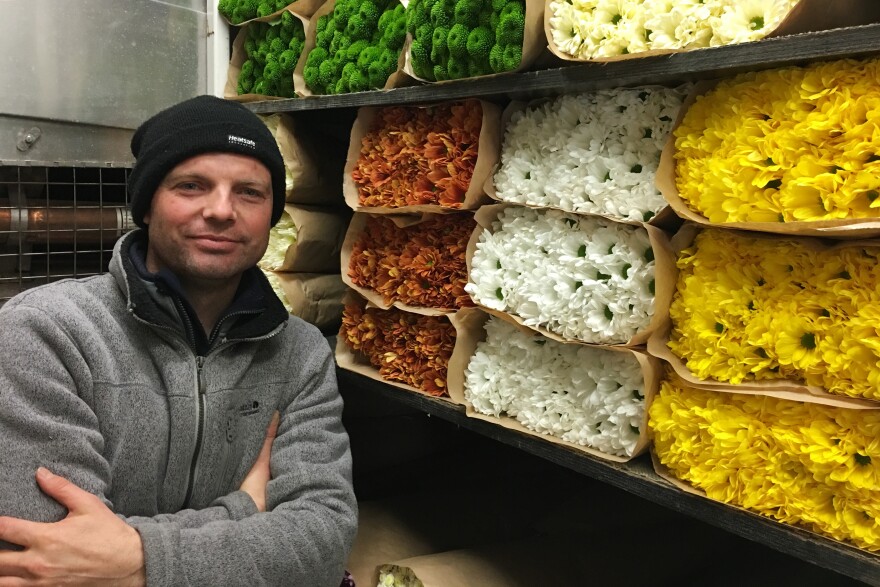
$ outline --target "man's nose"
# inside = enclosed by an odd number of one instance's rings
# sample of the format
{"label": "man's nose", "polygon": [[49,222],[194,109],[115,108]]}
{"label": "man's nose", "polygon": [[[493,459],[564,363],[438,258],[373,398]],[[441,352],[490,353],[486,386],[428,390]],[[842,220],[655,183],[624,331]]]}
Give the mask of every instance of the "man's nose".
{"label": "man's nose", "polygon": [[235,211],[233,195],[230,189],[222,186],[218,186],[213,189],[206,199],[206,204],[203,213],[206,218],[210,218],[225,221],[233,219],[235,215]]}

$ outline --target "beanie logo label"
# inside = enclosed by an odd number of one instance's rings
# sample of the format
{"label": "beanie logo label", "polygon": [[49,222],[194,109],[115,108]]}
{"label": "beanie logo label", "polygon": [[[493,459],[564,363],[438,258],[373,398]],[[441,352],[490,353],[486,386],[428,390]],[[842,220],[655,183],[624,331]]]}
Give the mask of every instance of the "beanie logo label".
{"label": "beanie logo label", "polygon": [[255,150],[256,146],[256,142],[252,140],[237,136],[233,135],[228,135],[228,143],[249,147]]}

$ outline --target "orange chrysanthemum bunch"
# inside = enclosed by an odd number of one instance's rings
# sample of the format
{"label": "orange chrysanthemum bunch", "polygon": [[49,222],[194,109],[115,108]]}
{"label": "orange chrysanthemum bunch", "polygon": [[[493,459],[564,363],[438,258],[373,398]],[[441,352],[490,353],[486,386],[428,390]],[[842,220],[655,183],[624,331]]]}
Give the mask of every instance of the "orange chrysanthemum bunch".
{"label": "orange chrysanthemum bunch", "polygon": [[438,215],[426,221],[404,228],[397,227],[390,219],[382,217],[369,217],[362,233],[353,246],[348,274],[355,285],[375,291],[382,295],[386,304],[390,305],[397,301],[410,306],[443,309],[455,309],[474,305],[464,288],[467,282],[466,249],[469,238],[476,226],[473,216],[466,213],[459,214]]}
{"label": "orange chrysanthemum bunch", "polygon": [[366,207],[400,207],[416,205],[435,204],[450,208],[460,208],[467,192],[477,160],[479,136],[483,116],[481,104],[477,99],[428,107],[410,107],[394,106],[380,109],[369,131],[363,139],[359,159],[351,175],[358,189],[359,203]]}
{"label": "orange chrysanthemum bunch", "polygon": [[447,366],[455,344],[456,334],[455,328],[445,316],[428,316],[410,313],[395,309],[385,310],[374,308],[365,308],[365,302],[360,300],[346,304],[344,309],[340,334],[350,347],[366,356],[372,365],[376,366],[384,379],[403,383],[422,390],[433,396],[446,396]]}

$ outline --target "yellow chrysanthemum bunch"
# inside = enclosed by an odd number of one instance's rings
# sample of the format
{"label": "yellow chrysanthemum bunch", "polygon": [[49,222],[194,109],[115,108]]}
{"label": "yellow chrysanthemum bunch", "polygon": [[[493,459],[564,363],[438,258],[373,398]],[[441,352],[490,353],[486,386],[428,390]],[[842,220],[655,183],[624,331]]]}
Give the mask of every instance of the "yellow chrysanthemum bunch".
{"label": "yellow chrysanthemum bunch", "polygon": [[694,210],[714,223],[809,221],[880,217],[880,83],[880,58],[866,61],[842,60],[809,66],[747,73],[719,83],[713,90],[697,98],[675,132],[676,184],[681,198]]}
{"label": "yellow chrysanthemum bunch", "polygon": [[834,394],[875,399],[880,398],[880,247],[852,246],[824,249],[817,240],[788,238],[754,237],[731,231],[707,228],[698,234],[692,246],[680,252],[677,262],[679,274],[669,313],[673,324],[668,345],[696,377],[738,384],[746,380],[790,379],[821,387]]}
{"label": "yellow chrysanthemum bunch", "polygon": [[649,426],[658,458],[675,476],[704,491],[709,498],[743,507],[787,523],[799,525],[838,540],[846,540],[870,551],[880,551],[880,462],[880,411],[846,409],[759,396],[728,394],[685,387],[676,379],[663,382],[649,409]]}

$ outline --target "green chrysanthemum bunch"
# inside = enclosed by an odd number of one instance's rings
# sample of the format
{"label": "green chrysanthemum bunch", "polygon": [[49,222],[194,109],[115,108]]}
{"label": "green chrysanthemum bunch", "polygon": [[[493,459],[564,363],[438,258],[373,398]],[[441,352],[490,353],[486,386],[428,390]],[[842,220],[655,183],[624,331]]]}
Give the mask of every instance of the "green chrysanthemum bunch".
{"label": "green chrysanthemum bunch", "polygon": [[396,71],[399,57],[406,35],[406,14],[404,6],[397,0],[337,0],[332,12],[318,18],[316,29],[316,46],[309,52],[303,74],[307,87],[315,94],[336,94],[363,91],[382,88],[390,75]]}
{"label": "green chrysanthemum bunch", "polygon": [[248,20],[265,17],[270,15],[286,7],[293,0],[219,0],[218,7],[218,11],[232,24],[236,25]]}
{"label": "green chrysanthemum bunch", "polygon": [[407,16],[407,30],[413,38],[410,50],[413,72],[420,78],[432,81],[439,81],[499,73],[516,69],[521,64],[525,17],[524,0],[413,0],[409,5]]}
{"label": "green chrysanthemum bunch", "polygon": [[279,20],[273,23],[259,22],[250,23],[246,27],[247,38],[244,43],[244,48],[247,58],[241,67],[237,87],[238,94],[245,94],[249,93],[285,97],[295,97],[292,75],[304,46],[305,35],[302,22],[290,12],[284,12]]}

